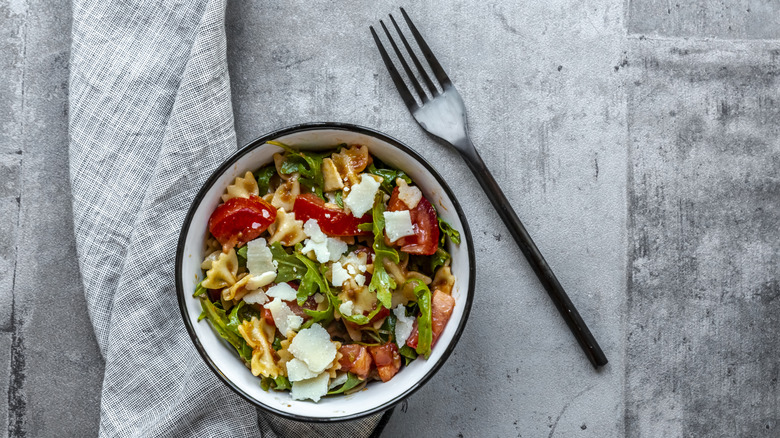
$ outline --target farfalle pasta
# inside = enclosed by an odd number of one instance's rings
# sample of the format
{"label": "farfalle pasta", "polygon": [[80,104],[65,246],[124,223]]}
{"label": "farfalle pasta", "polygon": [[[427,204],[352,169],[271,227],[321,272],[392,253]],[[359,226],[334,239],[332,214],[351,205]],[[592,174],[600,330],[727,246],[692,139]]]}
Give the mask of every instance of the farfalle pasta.
{"label": "farfalle pasta", "polygon": [[459,245],[459,233],[442,220],[414,182],[401,170],[393,169],[371,155],[365,145],[342,145],[325,152],[302,152],[272,141],[284,151],[273,156],[273,163],[234,178],[209,220],[209,236],[201,266],[205,274],[194,295],[202,301],[203,316],[236,352],[265,390],[289,391],[292,399],[317,401],[326,396],[355,392],[372,380],[389,381],[413,360],[427,359],[447,323],[456,302],[451,295],[456,280],[450,269],[450,257],[445,248],[446,239]]}

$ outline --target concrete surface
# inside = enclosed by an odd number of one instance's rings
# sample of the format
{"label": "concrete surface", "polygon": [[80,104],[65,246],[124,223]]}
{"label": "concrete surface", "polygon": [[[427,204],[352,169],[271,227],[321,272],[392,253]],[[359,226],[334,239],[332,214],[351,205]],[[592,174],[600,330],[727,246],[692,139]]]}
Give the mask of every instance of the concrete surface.
{"label": "concrete surface", "polygon": [[[778,251],[780,247],[780,171],[779,110],[780,32],[777,4],[758,0],[672,3],[655,0],[617,0],[529,2],[419,2],[407,8],[466,100],[474,142],[605,350],[611,363],[599,372],[593,371],[461,159],[428,139],[409,116],[379,58],[367,28],[398,7],[390,1],[293,1],[282,3],[233,1],[228,10],[229,56],[237,132],[241,143],[277,127],[308,121],[352,122],[379,129],[413,146],[445,175],[468,215],[477,248],[478,286],[472,317],[454,354],[434,379],[397,409],[384,436],[503,437],[513,436],[644,437],[667,436],[778,436],[780,432],[780,298]],[[91,436],[97,431],[102,365],[86,312],[75,258],[67,173],[67,77],[69,5],[66,1],[7,0],[0,5],[0,99],[0,172],[0,237],[6,244],[0,251],[0,298],[0,366],[9,372],[0,385],[0,416],[5,436]]]}

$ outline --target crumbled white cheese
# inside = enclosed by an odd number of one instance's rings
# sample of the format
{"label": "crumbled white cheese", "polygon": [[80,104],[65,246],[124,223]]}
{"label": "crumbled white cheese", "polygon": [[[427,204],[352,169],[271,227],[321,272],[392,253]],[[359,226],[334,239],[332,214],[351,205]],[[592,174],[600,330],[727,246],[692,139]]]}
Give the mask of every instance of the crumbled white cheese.
{"label": "crumbled white cheese", "polygon": [[258,304],[262,305],[268,302],[268,298],[262,290],[259,289],[249,293],[243,297],[244,301],[249,304]]}
{"label": "crumbled white cheese", "polygon": [[247,282],[245,286],[246,289],[251,291],[256,290],[271,283],[276,279],[277,273],[273,271],[269,271],[261,274],[257,276],[250,274],[251,278]]}
{"label": "crumbled white cheese", "polygon": [[344,384],[348,379],[348,373],[338,373],[336,377],[337,378],[332,379],[329,385],[328,386],[329,390],[331,390],[340,386]]}
{"label": "crumbled white cheese", "polygon": [[339,312],[343,315],[347,316],[351,316],[353,313],[353,308],[354,304],[352,301],[348,300],[344,302],[339,306]]}
{"label": "crumbled white cheese", "polygon": [[290,329],[288,316],[295,316],[287,304],[278,298],[265,305],[265,306],[271,313],[275,325],[283,335],[286,335]]}
{"label": "crumbled white cheese", "polygon": [[331,342],[329,333],[319,324],[314,324],[310,327],[302,330],[293,338],[288,349],[291,354],[296,358],[304,362],[312,372],[319,373],[323,371],[330,366],[336,356],[336,349],[335,344]]}
{"label": "crumbled white cheese", "polygon": [[351,190],[343,201],[344,205],[348,207],[354,217],[361,217],[373,207],[374,199],[376,193],[380,186],[381,178],[377,177],[379,181],[371,175],[362,174],[360,183],[353,185]]}
{"label": "crumbled white cheese", "polygon": [[351,265],[355,267],[359,273],[365,273],[367,266],[367,257],[366,253],[362,252],[358,253],[354,252],[350,252],[339,260],[342,265],[346,266]]}
{"label": "crumbled white cheese", "polygon": [[325,299],[325,297],[323,294],[319,293],[315,293],[314,296],[314,301],[318,304],[322,303]]}
{"label": "crumbled white cheese", "polygon": [[269,297],[287,301],[294,301],[297,297],[297,291],[293,288],[287,283],[280,283],[271,287],[266,291],[266,295]]}
{"label": "crumbled white cheese", "polygon": [[292,383],[291,397],[295,400],[301,400],[310,399],[315,402],[319,401],[321,397],[327,394],[328,390],[329,372],[323,372],[316,377]]}
{"label": "crumbled white cheese", "polygon": [[310,379],[318,376],[318,374],[311,371],[305,363],[297,359],[293,358],[286,363],[287,372],[287,376],[290,382],[297,382],[303,380]]}
{"label": "crumbled white cheese", "polygon": [[410,213],[408,210],[402,210],[400,211],[391,211],[393,212],[386,211],[383,213],[385,221],[385,230],[388,238],[392,243],[402,237],[409,236],[414,234],[414,229],[412,225]]}
{"label": "crumbled white cheese", "polygon": [[393,311],[397,319],[395,327],[395,339],[398,346],[402,348],[405,344],[413,329],[413,325],[415,318],[412,316],[407,317],[405,307],[399,304]]}
{"label": "crumbled white cheese", "polygon": [[414,186],[409,186],[406,181],[401,178],[397,178],[396,183],[399,190],[398,198],[406,204],[410,210],[415,209],[422,198],[422,193],[418,187]]}
{"label": "crumbled white cheese", "polygon": [[296,331],[300,328],[303,323],[304,322],[303,317],[296,315],[288,315],[287,317],[287,321],[288,329],[291,330]]}
{"label": "crumbled white cheese", "polygon": [[366,277],[366,276],[362,274],[359,274],[354,277],[356,283],[360,286],[361,286],[365,285]]}
{"label": "crumbled white cheese", "polygon": [[330,238],[322,232],[316,220],[310,218],[303,226],[304,232],[309,238],[304,241],[304,245],[300,252],[305,254],[310,251],[314,251],[315,256],[318,262],[323,263],[330,261],[334,261],[339,259],[343,253],[347,251],[348,245],[344,242],[338,239]]}
{"label": "crumbled white cheese", "polygon": [[334,262],[331,269],[332,279],[331,283],[335,286],[343,286],[343,283],[351,278],[347,271],[343,267],[339,262]]}

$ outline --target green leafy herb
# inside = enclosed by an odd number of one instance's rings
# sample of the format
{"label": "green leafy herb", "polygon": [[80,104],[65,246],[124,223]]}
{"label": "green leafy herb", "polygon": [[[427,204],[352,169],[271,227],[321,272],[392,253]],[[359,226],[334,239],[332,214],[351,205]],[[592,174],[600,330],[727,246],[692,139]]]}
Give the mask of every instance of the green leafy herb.
{"label": "green leafy herb", "polygon": [[375,255],[373,264],[374,268],[371,281],[369,285],[369,291],[376,291],[378,301],[385,307],[389,309],[391,307],[392,295],[392,291],[397,286],[395,282],[386,271],[383,262],[385,258],[389,259],[398,264],[399,258],[398,252],[384,243],[384,229],[385,223],[384,216],[385,206],[383,200],[383,193],[377,192],[372,210],[373,227],[374,237],[373,247]]}
{"label": "green leafy herb", "polygon": [[305,302],[307,298],[317,292],[318,290],[327,295],[329,292],[329,286],[321,274],[316,263],[304,255],[300,253],[298,248],[296,248],[295,256],[305,267],[306,271],[301,280],[297,293],[297,300],[299,305],[301,305]]}
{"label": "green leafy herb", "polygon": [[295,280],[300,280],[307,273],[307,267],[293,254],[289,254],[278,241],[269,246],[272,253],[273,260],[277,262],[277,276],[275,280],[276,283],[280,283]]}
{"label": "green leafy herb", "polygon": [[[222,337],[230,343],[237,351],[242,358],[247,361],[251,361],[252,350],[251,349],[237,331],[237,326],[233,327],[229,326],[229,320],[224,310],[217,308],[211,301],[204,297],[200,301],[206,317],[217,332]],[[231,313],[231,317],[237,312],[237,310]]]}
{"label": "green leafy herb", "polygon": [[202,284],[203,280],[201,280],[196,287],[196,289],[193,295],[193,297],[198,297],[202,295],[207,293],[207,289],[202,286]]}
{"label": "green leafy herb", "polygon": [[283,339],[277,336],[275,336],[274,340],[271,345],[272,345],[272,347],[275,351],[279,351],[282,347],[281,342]]}
{"label": "green leafy herb", "polygon": [[424,355],[426,359],[431,355],[432,334],[432,321],[431,298],[431,291],[423,282],[418,279],[410,279],[405,283],[415,282],[414,293],[416,297],[420,312],[418,319],[418,345],[415,351],[420,355]]}
{"label": "green leafy herb", "polygon": [[343,209],[344,208],[343,199],[343,192],[340,190],[335,193],[335,197],[336,203],[339,207]]}
{"label": "green leafy herb", "polygon": [[342,386],[337,389],[332,390],[328,392],[328,396],[329,395],[341,394],[350,390],[354,388],[360,384],[362,380],[352,373],[348,373],[347,380]]}
{"label": "green leafy herb", "polygon": [[257,181],[260,196],[267,194],[270,186],[270,179],[275,175],[276,171],[275,166],[271,164],[261,168],[254,174]]}
{"label": "green leafy herb", "polygon": [[[407,182],[407,184],[411,184],[412,180],[403,171],[394,169],[384,166],[383,163],[374,161],[368,166],[367,171],[372,174],[379,176],[383,178],[381,185],[382,190],[389,194],[391,194],[396,184],[396,179],[401,178]],[[376,167],[378,163],[379,167]]]}
{"label": "green leafy herb", "polygon": [[244,245],[236,251],[237,258],[239,267],[246,267],[248,246]]}
{"label": "green leafy herb", "polygon": [[400,355],[404,358],[404,365],[407,366],[414,360],[416,359],[418,355],[416,351],[412,348],[407,345],[403,345],[399,350]]}
{"label": "green leafy herb", "polygon": [[435,272],[439,266],[444,266],[451,257],[449,253],[442,248],[440,246],[435,253],[431,256],[430,263],[431,272]]}
{"label": "green leafy herb", "polygon": [[397,320],[396,316],[391,312],[385,319],[381,327],[379,328],[378,333],[382,342],[385,343],[393,341],[395,337],[395,328]]}
{"label": "green leafy herb", "polygon": [[274,385],[273,389],[277,390],[278,391],[287,390],[291,389],[291,384],[287,377],[283,376],[280,375],[273,379],[274,383]]}
{"label": "green leafy herb", "polygon": [[206,318],[206,314],[204,310],[203,309],[197,320],[199,322]]}
{"label": "green leafy herb", "polygon": [[323,194],[324,178],[321,169],[323,159],[323,155],[317,153],[297,151],[289,146],[277,141],[269,141],[268,143],[281,147],[286,150],[285,160],[280,169],[280,173],[289,174],[299,172],[299,182],[309,188],[319,196],[324,199]]}
{"label": "green leafy herb", "polygon": [[460,244],[460,233],[456,230],[447,222],[440,217],[438,217],[438,222],[441,233],[440,242],[440,246],[444,246],[445,242],[445,236],[449,236],[451,241],[456,244]]}

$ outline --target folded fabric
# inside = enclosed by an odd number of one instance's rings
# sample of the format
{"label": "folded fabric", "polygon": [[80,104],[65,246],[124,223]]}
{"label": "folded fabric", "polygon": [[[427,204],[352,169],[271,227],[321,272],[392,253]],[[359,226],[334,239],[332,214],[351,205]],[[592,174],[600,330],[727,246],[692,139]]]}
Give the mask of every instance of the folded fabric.
{"label": "folded fabric", "polygon": [[100,436],[370,436],[382,420],[379,415],[348,423],[313,425],[295,422],[261,412],[227,388],[205,365],[190,341],[179,315],[173,278],[175,250],[180,227],[193,196],[211,172],[236,148],[226,51],[225,0],[156,1],[74,0],[70,84],[70,168],[78,255],[88,308],[106,365],[102,392]]}

